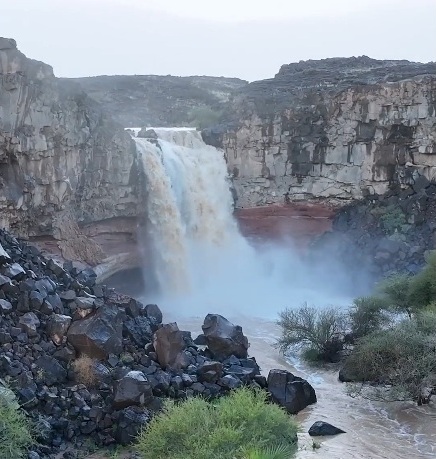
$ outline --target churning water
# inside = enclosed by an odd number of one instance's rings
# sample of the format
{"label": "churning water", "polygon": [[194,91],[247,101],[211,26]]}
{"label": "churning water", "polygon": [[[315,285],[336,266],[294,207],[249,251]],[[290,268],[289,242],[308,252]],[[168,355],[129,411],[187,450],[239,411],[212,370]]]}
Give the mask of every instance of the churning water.
{"label": "churning water", "polygon": [[320,252],[308,262],[288,240],[286,244],[254,247],[240,234],[232,213],[233,205],[225,163],[222,152],[203,143],[198,131],[186,129],[155,129],[158,141],[135,138],[143,165],[147,198],[145,205],[147,219],[144,240],[146,256],[152,258],[151,264],[158,289],[148,294],[143,301],[157,302],[163,309],[166,319],[177,320],[181,328],[201,332],[201,319],[208,312],[224,314],[242,324],[251,344],[250,353],[256,357],[264,372],[274,367],[286,368],[308,379],[317,391],[318,403],[307,408],[298,415],[304,431],[316,420],[326,420],[346,430],[346,434],[323,440],[320,450],[314,450],[307,434],[300,433],[298,458],[361,459],[403,459],[436,457],[436,410],[432,405],[418,408],[413,403],[378,404],[362,399],[353,399],[346,395],[345,386],[337,381],[337,371],[315,370],[298,361],[286,362],[271,345],[279,333],[273,322],[284,307],[298,306],[305,301],[318,306],[348,304],[355,291],[349,275],[335,260],[334,253]]}
{"label": "churning water", "polygon": [[275,319],[278,311],[290,306],[297,306],[306,301],[311,304],[343,304],[349,301],[351,284],[345,273],[328,253],[320,254],[317,260],[308,264],[293,246],[291,240],[280,246],[271,244],[254,248],[240,233],[233,215],[233,200],[225,161],[222,152],[211,146],[206,145],[197,131],[192,129],[154,129],[159,140],[135,138],[143,165],[147,198],[145,245],[151,257],[153,269],[159,288],[149,299],[160,303],[167,309],[176,308],[177,312],[190,316],[209,312],[238,313]]}

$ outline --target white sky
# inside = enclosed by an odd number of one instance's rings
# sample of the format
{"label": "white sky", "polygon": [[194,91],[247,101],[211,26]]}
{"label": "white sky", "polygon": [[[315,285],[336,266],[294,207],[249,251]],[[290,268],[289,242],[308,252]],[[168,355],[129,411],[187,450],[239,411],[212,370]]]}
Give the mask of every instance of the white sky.
{"label": "white sky", "polygon": [[329,57],[366,55],[380,59],[406,59],[424,62],[436,60],[436,0],[183,0],[0,0],[0,36],[16,38],[20,50],[29,57],[41,60],[53,66],[57,76],[83,76],[105,74],[153,74],[234,76],[250,80],[272,77],[282,64],[308,59],[317,59]]}

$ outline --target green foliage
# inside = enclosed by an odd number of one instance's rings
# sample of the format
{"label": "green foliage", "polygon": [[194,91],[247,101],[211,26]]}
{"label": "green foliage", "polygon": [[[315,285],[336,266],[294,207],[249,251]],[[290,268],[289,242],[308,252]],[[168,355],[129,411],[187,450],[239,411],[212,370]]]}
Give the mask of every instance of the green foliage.
{"label": "green foliage", "polygon": [[394,312],[402,314],[405,313],[411,316],[410,287],[412,277],[406,274],[395,274],[390,276],[380,283],[379,290],[383,296],[386,303],[386,307],[390,309]]}
{"label": "green foliage", "polygon": [[221,110],[214,110],[210,107],[204,106],[198,106],[200,107],[193,108],[188,115],[189,123],[194,126],[200,129],[204,129],[212,126],[218,124],[219,121],[222,114]]}
{"label": "green foliage", "polygon": [[436,301],[436,254],[431,254],[427,259],[427,263],[423,270],[411,278],[409,289],[409,295],[411,306],[414,310],[420,310]]}
{"label": "green foliage", "polygon": [[287,445],[282,445],[278,446],[268,447],[261,450],[252,450],[246,455],[244,459],[288,459],[292,456],[296,449]]}
{"label": "green foliage", "polygon": [[384,298],[373,296],[368,296],[355,299],[349,312],[351,329],[352,334],[355,339],[360,338],[373,332],[380,330],[388,324],[390,320],[386,310],[388,304]]}
{"label": "green foliage", "polygon": [[0,457],[3,459],[18,459],[26,457],[26,453],[27,449],[33,442],[29,423],[24,414],[19,410],[15,401],[8,390],[0,385]]}
{"label": "green foliage", "polygon": [[379,398],[389,399],[393,393],[397,399],[415,399],[420,403],[428,401],[431,393],[431,388],[436,385],[436,331],[433,327],[436,323],[436,316],[431,312],[427,312],[425,316],[420,314],[412,320],[405,320],[386,330],[374,332],[359,340],[353,351],[345,363],[346,367],[358,380],[375,382],[381,385],[391,385],[393,390],[385,393],[381,396],[382,391],[376,391]]}
{"label": "green foliage", "polygon": [[401,231],[403,226],[407,223],[405,215],[401,209],[401,208],[394,206],[388,206],[385,211],[380,217],[381,226],[386,234],[392,234],[398,231]]}
{"label": "green foliage", "polygon": [[297,427],[295,422],[280,407],[268,403],[266,393],[262,391],[253,391],[243,388],[232,392],[228,395],[211,403],[199,398],[192,398],[177,404],[167,403],[164,411],[153,419],[138,437],[137,448],[143,459],[243,459],[254,450],[260,451],[270,446],[293,446],[295,451]]}
{"label": "green foliage", "polygon": [[303,356],[312,361],[319,360],[330,361],[334,361],[338,353],[343,347],[343,339],[347,325],[346,315],[336,308],[316,309],[305,304],[298,309],[286,309],[279,314],[280,318],[278,322],[282,330],[282,334],[278,342],[279,348],[284,352],[289,350],[292,346],[299,345],[303,346]]}

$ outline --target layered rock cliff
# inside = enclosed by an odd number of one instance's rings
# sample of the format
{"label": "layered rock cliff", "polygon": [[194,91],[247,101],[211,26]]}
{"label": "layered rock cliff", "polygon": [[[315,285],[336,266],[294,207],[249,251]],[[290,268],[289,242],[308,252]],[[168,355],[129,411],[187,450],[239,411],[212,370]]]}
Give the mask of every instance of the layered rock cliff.
{"label": "layered rock cliff", "polygon": [[274,203],[315,198],[327,198],[338,201],[358,199],[370,194],[385,192],[391,184],[412,183],[421,174],[432,180],[436,170],[436,63],[422,64],[405,61],[378,61],[365,57],[344,59],[340,58],[303,62],[283,66],[275,78],[252,83],[241,89],[234,98],[227,112],[228,124],[204,132],[206,141],[224,148],[237,196],[236,207],[250,207]]}
{"label": "layered rock cliff", "polygon": [[79,78],[66,80],[79,83],[86,93],[96,100],[114,119],[125,127],[161,126],[166,127],[194,125],[202,127],[213,124],[217,121],[233,93],[246,85],[246,81],[234,78],[203,76],[178,77],[169,75],[165,76],[149,75],[115,75]]}
{"label": "layered rock cliff", "polygon": [[106,256],[97,245],[90,240],[78,226],[88,225],[88,232],[96,234],[95,225],[108,219],[133,217],[137,215],[138,177],[135,146],[129,135],[103,112],[98,105],[83,92],[78,85],[57,79],[51,67],[43,63],[26,58],[17,48],[14,40],[0,37],[0,225],[23,237],[46,238],[54,237],[70,258],[77,258],[96,263]]}

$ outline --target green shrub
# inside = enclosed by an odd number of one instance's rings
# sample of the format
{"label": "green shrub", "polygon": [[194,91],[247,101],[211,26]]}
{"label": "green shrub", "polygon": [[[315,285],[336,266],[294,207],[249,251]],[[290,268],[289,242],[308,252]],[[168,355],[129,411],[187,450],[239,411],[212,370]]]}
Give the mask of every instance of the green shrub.
{"label": "green shrub", "polygon": [[411,278],[409,285],[409,295],[411,306],[413,310],[420,310],[426,307],[436,300],[436,254],[432,254],[426,259],[427,263],[423,270]]}
{"label": "green shrub", "polygon": [[0,382],[0,459],[19,459],[25,457],[27,449],[32,443],[32,437],[30,429],[30,425],[24,414],[19,409],[19,407],[10,391],[2,386]]}
{"label": "green shrub", "polygon": [[250,451],[262,449],[271,446],[296,446],[297,425],[280,407],[268,403],[266,393],[262,391],[252,391],[244,387],[232,392],[227,396],[211,402],[198,398],[192,398],[177,404],[167,403],[163,412],[155,417],[141,433],[138,438],[137,447],[143,459],[230,459],[245,458]]}
{"label": "green shrub", "polygon": [[384,298],[373,296],[368,296],[355,299],[352,306],[349,310],[351,331],[353,338],[357,339],[367,335],[370,333],[380,330],[388,324],[390,320],[386,310],[388,304]]}
{"label": "green shrub", "polygon": [[[346,361],[345,366],[359,381],[377,383],[383,390],[374,390],[378,398],[413,399],[421,403],[428,402],[431,394],[431,390],[436,384],[436,330],[432,327],[436,322],[436,317],[431,311],[426,319],[422,315],[420,319],[406,320],[389,329],[372,333],[358,341],[353,351]],[[382,385],[390,385],[394,389],[386,392]]]}
{"label": "green shrub", "polygon": [[268,447],[264,449],[260,450],[255,450],[251,451],[246,455],[244,459],[289,459],[293,455],[295,448],[290,447],[287,445],[281,445],[283,446]]}
{"label": "green shrub", "polygon": [[393,274],[381,282],[378,288],[382,295],[386,303],[386,306],[394,312],[402,314],[406,314],[411,318],[412,310],[412,305],[410,299],[410,284],[413,277],[406,274]]}
{"label": "green shrub", "polygon": [[405,215],[402,210],[398,207],[392,206],[388,206],[385,211],[380,217],[381,226],[386,234],[392,234],[397,231],[401,231],[402,227],[407,223]]}
{"label": "green shrub", "polygon": [[338,353],[343,349],[343,340],[347,325],[346,314],[335,308],[316,309],[305,304],[298,309],[286,309],[280,313],[278,323],[281,327],[282,333],[278,343],[279,348],[284,352],[288,351],[292,346],[299,345],[303,347],[303,357],[312,361],[318,360],[331,361],[335,361]]}

